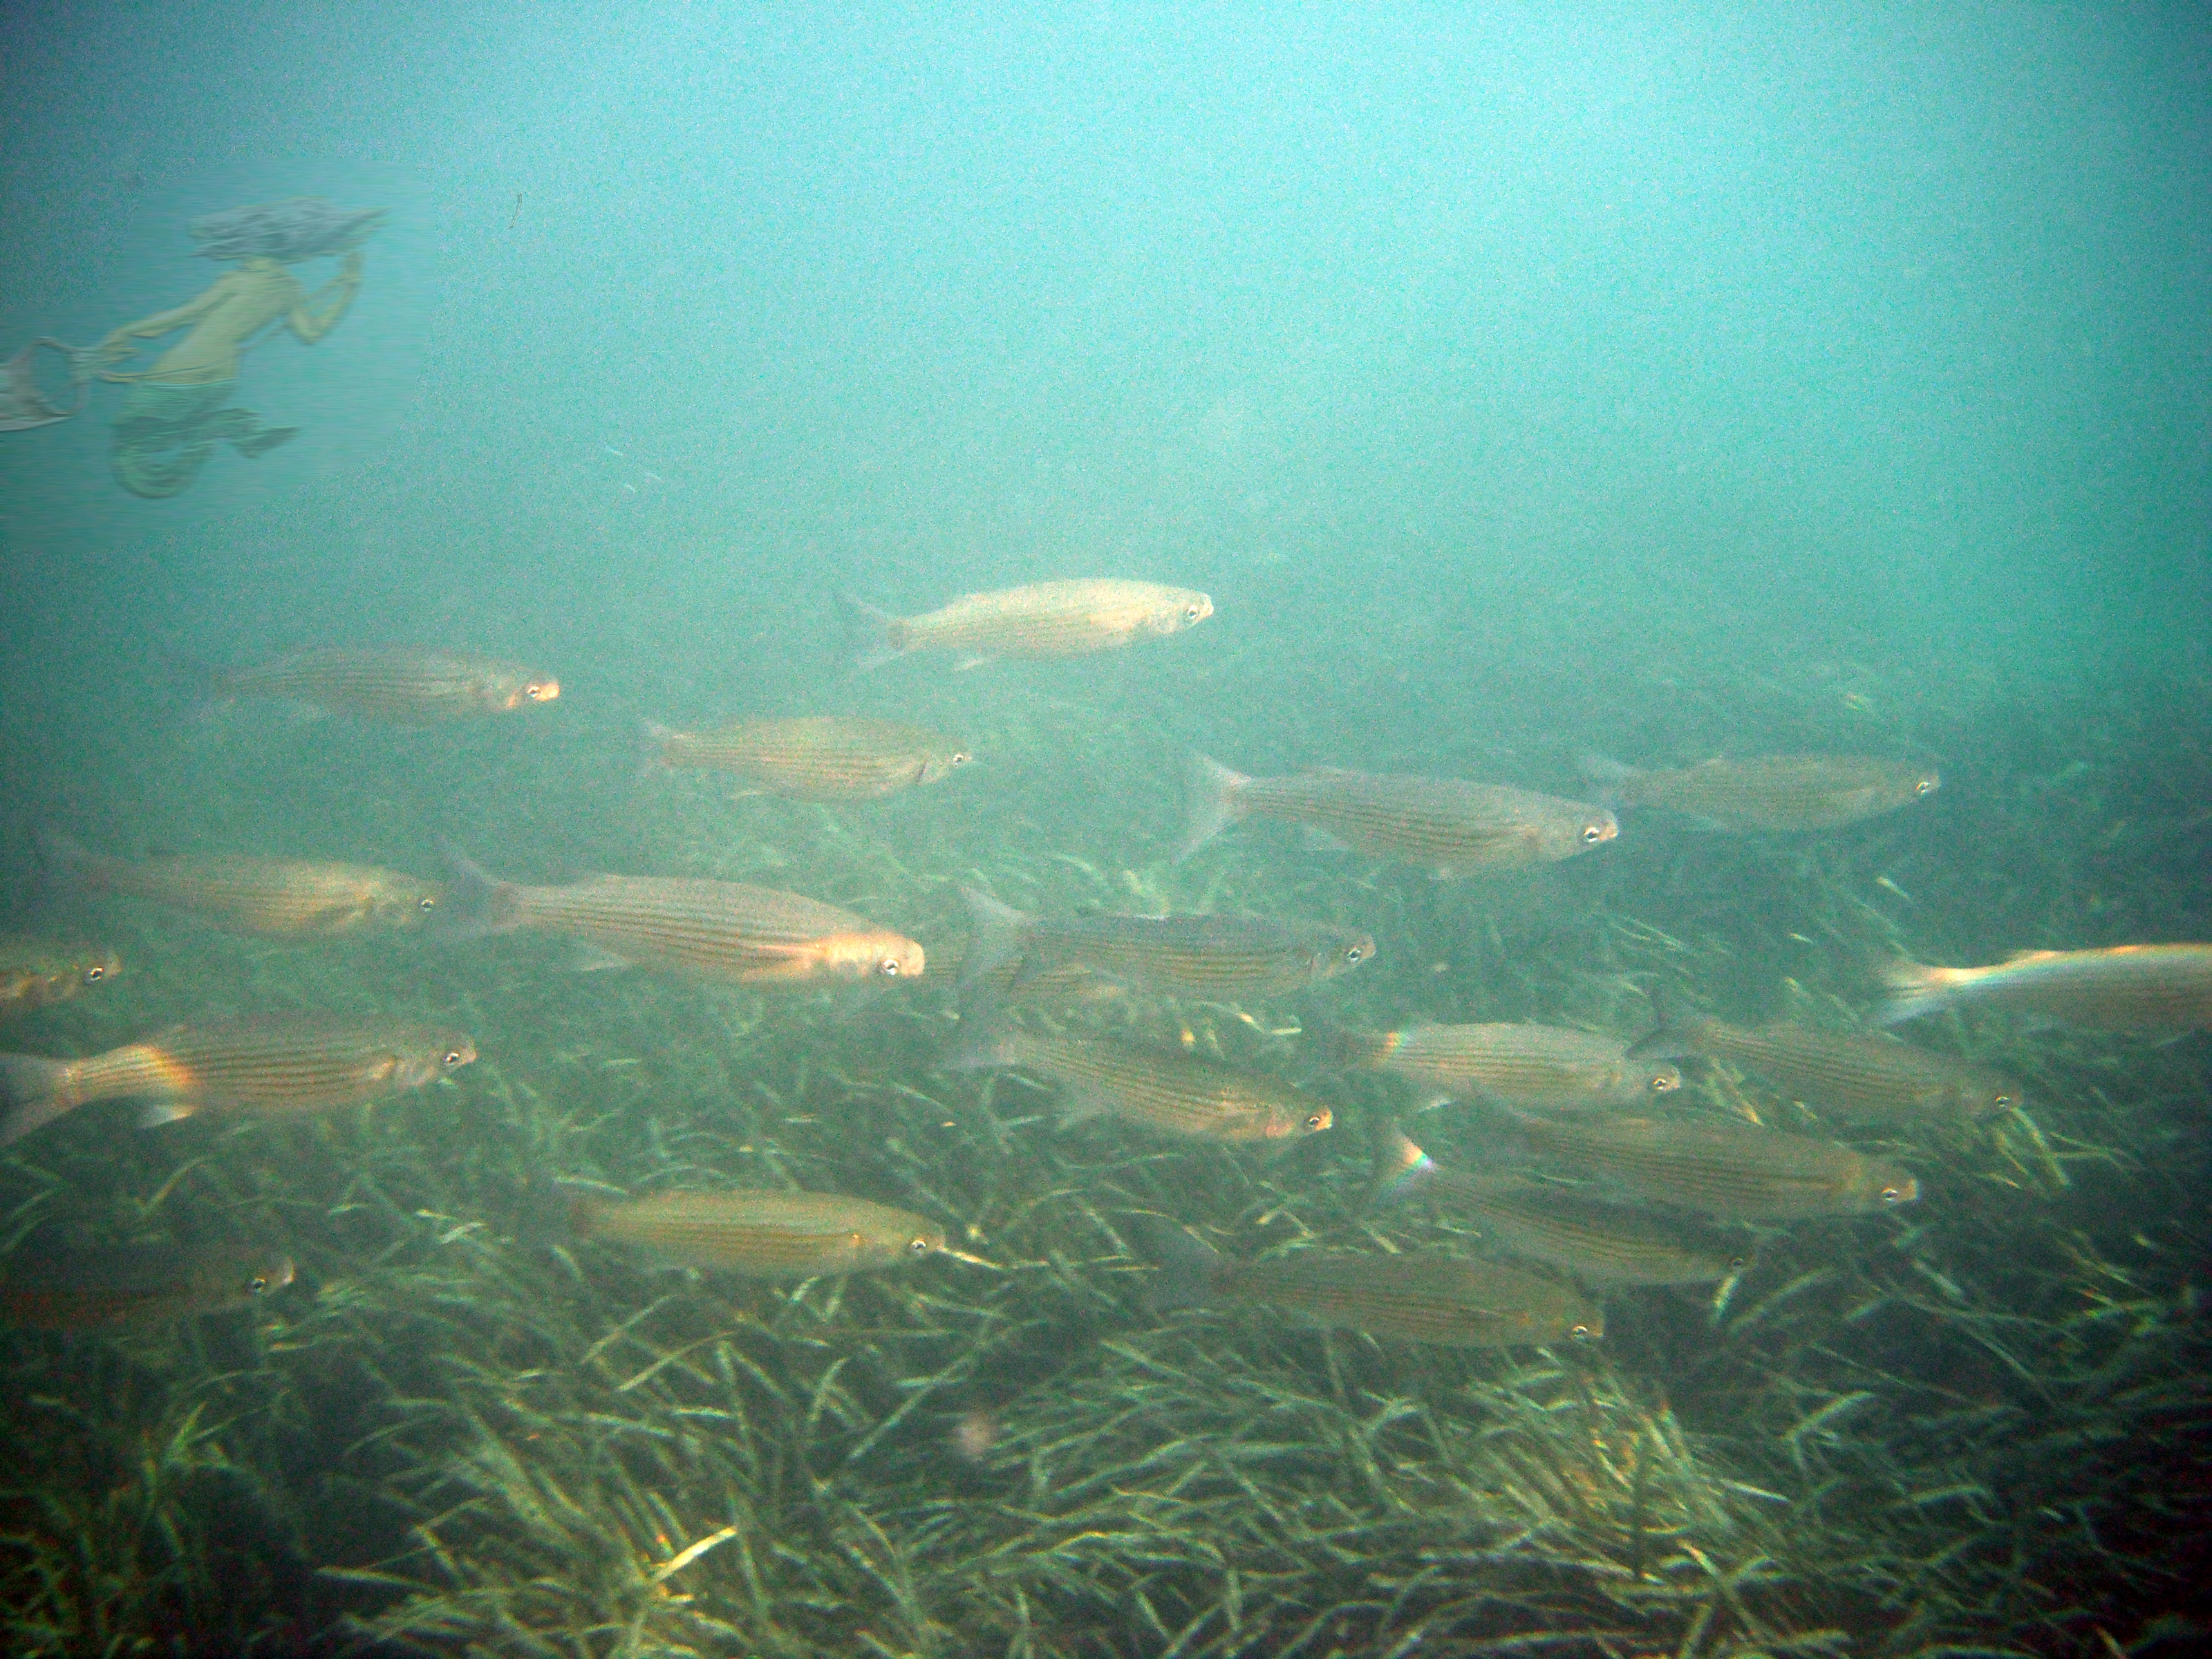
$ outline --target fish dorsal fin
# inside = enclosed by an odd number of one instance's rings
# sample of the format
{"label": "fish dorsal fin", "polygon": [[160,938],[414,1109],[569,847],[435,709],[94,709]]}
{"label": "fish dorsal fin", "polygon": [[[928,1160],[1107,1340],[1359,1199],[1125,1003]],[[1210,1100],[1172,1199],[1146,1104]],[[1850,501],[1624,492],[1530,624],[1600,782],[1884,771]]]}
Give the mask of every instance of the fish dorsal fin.
{"label": "fish dorsal fin", "polygon": [[2053,950],[2045,949],[2012,952],[2004,958],[2004,965],[2008,966],[2054,959],[2063,953]]}

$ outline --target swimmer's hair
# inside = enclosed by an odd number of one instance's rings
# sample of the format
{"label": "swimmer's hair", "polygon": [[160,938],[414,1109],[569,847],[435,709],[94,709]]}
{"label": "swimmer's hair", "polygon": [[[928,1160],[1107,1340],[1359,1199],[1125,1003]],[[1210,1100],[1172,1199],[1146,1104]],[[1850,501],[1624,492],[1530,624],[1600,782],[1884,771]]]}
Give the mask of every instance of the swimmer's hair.
{"label": "swimmer's hair", "polygon": [[388,210],[345,210],[321,197],[301,197],[276,203],[246,206],[197,219],[188,228],[192,237],[204,245],[195,251],[198,256],[228,261],[264,256],[287,264],[344,252],[360,246],[379,228]]}

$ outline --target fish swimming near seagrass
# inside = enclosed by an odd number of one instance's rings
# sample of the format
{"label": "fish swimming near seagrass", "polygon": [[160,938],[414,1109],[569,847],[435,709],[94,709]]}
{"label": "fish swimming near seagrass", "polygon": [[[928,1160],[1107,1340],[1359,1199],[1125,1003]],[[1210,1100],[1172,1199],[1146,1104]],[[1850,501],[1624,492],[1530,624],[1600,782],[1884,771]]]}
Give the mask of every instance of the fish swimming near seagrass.
{"label": "fish swimming near seagrass", "polygon": [[1351,970],[1374,957],[1375,940],[1364,930],[1327,924],[1277,921],[1251,917],[1205,915],[1153,916],[1103,914],[1049,919],[1020,911],[972,887],[960,889],[969,914],[970,941],[959,978],[963,991],[1004,978],[1006,993],[1017,995],[1079,973],[1166,994],[1221,1000],[1260,1000],[1290,992]]}
{"label": "fish swimming near seagrass", "polygon": [[862,1199],[836,1194],[777,1190],[665,1190],[631,1200],[583,1195],[568,1200],[566,1220],[571,1237],[642,1248],[671,1263],[767,1279],[801,1279],[878,1269],[917,1261],[947,1249],[945,1232],[921,1217]]}
{"label": "fish swimming near seagrass", "polygon": [[1331,1109],[1286,1083],[1259,1072],[1108,1040],[1061,1037],[1031,1033],[1001,1019],[985,1018],[939,1065],[953,1072],[1017,1067],[1047,1078],[1061,1090],[1064,1121],[1111,1116],[1193,1139],[1231,1142],[1268,1142],[1291,1139],[1326,1131],[1334,1121]]}
{"label": "fish swimming near seagrass", "polygon": [[1585,1115],[1559,1118],[1504,1110],[1485,1121],[1509,1144],[1517,1144],[1566,1174],[1597,1179],[1635,1200],[1670,1205],[1724,1220],[1777,1221],[1891,1209],[1917,1200],[1920,1184],[1908,1171],[1842,1144],[1717,1118],[1696,1121]]}
{"label": "fish swimming near seagrass", "polygon": [[290,1256],[271,1247],[244,1243],[205,1246],[143,1245],[49,1251],[31,1244],[19,1245],[0,1261],[0,1324],[26,1329],[63,1331],[155,1323],[232,1310],[249,1304],[292,1284],[296,1270]]}
{"label": "fish swimming near seagrass", "polygon": [[1644,770],[1590,754],[1583,759],[1583,771],[1603,789],[1609,805],[1665,809],[1723,830],[1785,831],[1830,828],[1905,807],[1932,794],[1942,786],[1940,772],[1922,763],[1861,756],[1794,755],[1711,759],[1685,769]]}
{"label": "fish swimming near seagrass", "polygon": [[51,886],[128,895],[182,910],[225,931],[272,939],[314,939],[374,931],[404,931],[422,926],[436,908],[443,890],[439,884],[377,866],[229,854],[159,856],[133,860],[94,852],[58,830],[41,830],[37,840]]}
{"label": "fish swimming near seagrass", "polygon": [[2024,1104],[2021,1085],[1990,1067],[1923,1049],[1880,1034],[1827,1032],[1786,1023],[1752,1028],[1734,1026],[1708,1014],[1677,1018],[1636,1043],[1630,1052],[1639,1057],[1708,1055],[1758,1074],[1815,1111],[1851,1119],[1986,1118]]}
{"label": "fish swimming near seagrass", "polygon": [[927,965],[920,944],[846,910],[791,892],[717,880],[599,875],[568,884],[531,885],[496,878],[449,847],[446,854],[454,872],[450,902],[437,919],[433,933],[453,939],[535,930],[572,938],[583,948],[579,965],[589,969],[651,968],[737,983],[790,986],[915,979]]}
{"label": "fish swimming near seagrass", "polygon": [[835,716],[744,720],[703,732],[688,733],[647,723],[648,759],[664,769],[702,769],[729,772],[756,788],[789,799],[823,801],[879,799],[911,787],[932,784],[969,765],[973,757],[969,748],[939,733],[902,722]]}
{"label": "fish swimming near seagrass", "polygon": [[1431,1251],[1354,1254],[1306,1249],[1249,1261],[1230,1259],[1180,1227],[1158,1218],[1131,1217],[1124,1223],[1153,1255],[1159,1272],[1151,1301],[1160,1310],[1225,1301],[1277,1308],[1321,1324],[1411,1341],[1457,1346],[1504,1346],[1596,1340],[1604,1334],[1603,1313],[1576,1287],[1559,1279],[1504,1265]]}
{"label": "fish swimming near seagrass", "polygon": [[2018,954],[1996,965],[1972,968],[1933,967],[1908,961],[1894,962],[1881,972],[1893,995],[1879,1012],[1882,1024],[1895,1024],[1961,1005],[1977,1003],[2092,1028],[2187,1030],[2212,1025],[2212,944],[2124,945],[2100,950],[2033,951]]}
{"label": "fish swimming near seagrass", "polygon": [[1477,1174],[1443,1168],[1395,1127],[1386,1134],[1382,1170],[1376,1195],[1386,1203],[1426,1196],[1442,1207],[1468,1215],[1510,1251],[1567,1269],[1589,1282],[1628,1284],[1695,1284],[1717,1282],[1747,1267],[1752,1254],[1748,1238],[1682,1218],[1592,1198],[1571,1188],[1506,1176]]}
{"label": "fish swimming near seagrass", "polygon": [[1304,824],[1322,845],[1428,866],[1440,878],[1564,860],[1613,840],[1619,833],[1613,814],[1601,807],[1511,787],[1449,779],[1322,769],[1273,778],[1251,778],[1202,755],[1194,758],[1184,836],[1175,856],[1179,863],[1234,823],[1255,815]]}
{"label": "fish swimming near seagrass", "polygon": [[172,1028],[143,1040],[76,1060],[18,1054],[0,1054],[0,1146],[9,1144],[86,1103],[134,1098],[146,1103],[141,1121],[149,1127],[213,1109],[281,1115],[314,1112],[367,1103],[426,1085],[476,1060],[477,1048],[464,1032],[407,1021],[350,1021],[313,1016],[265,1017]]}
{"label": "fish swimming near seagrass", "polygon": [[1346,1065],[1396,1074],[1414,1085],[1425,1109],[1455,1100],[1483,1099],[1511,1105],[1564,1108],[1646,1105],[1680,1087],[1680,1070],[1664,1060],[1635,1060],[1620,1040],[1593,1033],[1531,1024],[1487,1023],[1464,1024],[1418,1024],[1393,1031],[1334,1030],[1328,1044]]}

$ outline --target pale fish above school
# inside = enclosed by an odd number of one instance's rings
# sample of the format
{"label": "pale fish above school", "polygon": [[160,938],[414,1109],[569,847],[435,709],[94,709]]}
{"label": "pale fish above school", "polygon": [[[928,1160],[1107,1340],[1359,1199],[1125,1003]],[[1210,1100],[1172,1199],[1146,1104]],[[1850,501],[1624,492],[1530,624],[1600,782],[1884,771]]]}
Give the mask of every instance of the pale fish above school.
{"label": "pale fish above school", "polygon": [[855,669],[865,671],[912,652],[942,651],[958,653],[966,665],[1000,658],[1051,658],[1091,653],[1189,629],[1213,615],[1212,599],[1201,592],[1142,581],[1101,579],[1048,581],[963,595],[934,611],[912,617],[897,617],[849,597],[845,602],[856,647]]}

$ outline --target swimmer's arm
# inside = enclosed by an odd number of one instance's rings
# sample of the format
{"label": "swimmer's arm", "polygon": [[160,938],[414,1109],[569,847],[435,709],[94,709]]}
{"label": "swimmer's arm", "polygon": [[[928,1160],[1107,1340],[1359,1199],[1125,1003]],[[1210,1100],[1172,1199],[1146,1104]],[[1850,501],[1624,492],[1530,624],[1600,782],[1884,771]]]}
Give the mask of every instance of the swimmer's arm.
{"label": "swimmer's arm", "polygon": [[234,285],[234,277],[227,275],[195,299],[171,310],[156,313],[112,331],[97,347],[105,362],[129,356],[136,348],[129,344],[131,340],[160,337],[200,319],[221,302]]}
{"label": "swimmer's arm", "polygon": [[293,305],[286,325],[304,343],[314,343],[334,329],[348,311],[362,283],[362,258],[358,252],[346,254],[337,276],[313,298]]}

